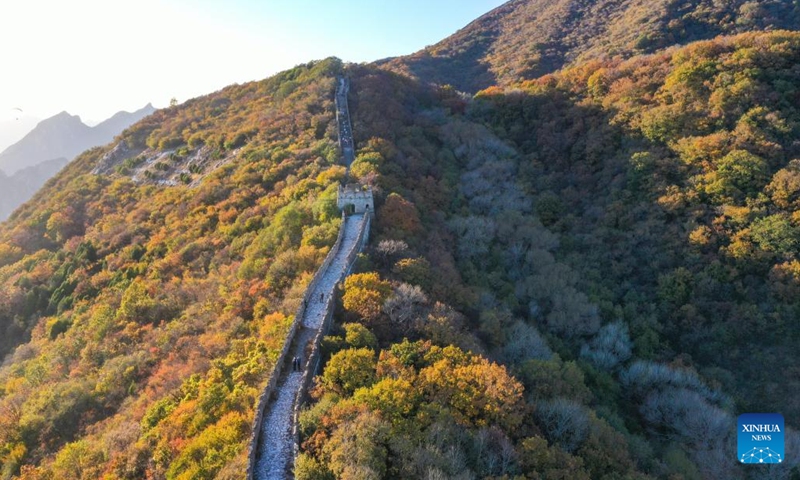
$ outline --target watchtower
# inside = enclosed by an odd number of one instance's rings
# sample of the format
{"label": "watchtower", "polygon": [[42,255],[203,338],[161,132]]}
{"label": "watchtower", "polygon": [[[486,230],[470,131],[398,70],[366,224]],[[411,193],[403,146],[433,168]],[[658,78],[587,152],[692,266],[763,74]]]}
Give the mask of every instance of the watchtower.
{"label": "watchtower", "polygon": [[354,184],[344,186],[340,185],[338,191],[337,205],[340,210],[348,207],[348,205],[352,205],[354,209],[354,213],[363,213],[368,212],[374,215],[374,203],[372,190],[370,186],[363,186]]}

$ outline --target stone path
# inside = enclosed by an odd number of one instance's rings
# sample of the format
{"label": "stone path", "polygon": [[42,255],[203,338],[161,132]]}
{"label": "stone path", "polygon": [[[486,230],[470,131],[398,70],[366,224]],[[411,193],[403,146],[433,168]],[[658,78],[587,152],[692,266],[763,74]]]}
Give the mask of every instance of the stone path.
{"label": "stone path", "polygon": [[[348,269],[347,258],[352,250],[360,248],[358,244],[358,234],[366,217],[362,214],[346,216],[343,237],[339,248],[329,266],[309,297],[310,301],[302,319],[302,327],[297,331],[295,340],[287,357],[276,391],[276,395],[267,407],[264,417],[255,472],[255,478],[262,480],[281,480],[293,477],[291,472],[294,456],[294,440],[292,436],[292,417],[294,400],[301,386],[303,371],[313,366],[307,365],[305,347],[314,337],[322,326],[326,313],[326,303],[333,293],[337,282],[341,280]],[[299,356],[303,363],[302,371],[292,371],[291,362],[295,356]],[[324,295],[324,302],[320,302],[320,294]]]}
{"label": "stone path", "polygon": [[335,98],[336,102],[339,139],[343,157],[343,161],[348,170],[355,158],[354,143],[352,135],[347,96],[349,89],[349,84],[348,80],[340,77]]}

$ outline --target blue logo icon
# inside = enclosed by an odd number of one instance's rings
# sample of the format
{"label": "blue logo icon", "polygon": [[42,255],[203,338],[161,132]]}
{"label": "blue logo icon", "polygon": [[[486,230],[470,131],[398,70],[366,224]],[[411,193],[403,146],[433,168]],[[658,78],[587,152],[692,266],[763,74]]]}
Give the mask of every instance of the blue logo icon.
{"label": "blue logo icon", "polygon": [[738,459],[740,463],[749,464],[775,464],[784,462],[784,419],[781,414],[769,413],[750,413],[739,415],[738,420]]}

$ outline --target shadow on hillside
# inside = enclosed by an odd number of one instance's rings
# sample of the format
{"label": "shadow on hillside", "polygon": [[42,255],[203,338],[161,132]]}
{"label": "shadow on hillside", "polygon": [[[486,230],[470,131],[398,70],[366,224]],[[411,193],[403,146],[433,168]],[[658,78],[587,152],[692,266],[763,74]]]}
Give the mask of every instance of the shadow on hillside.
{"label": "shadow on hillside", "polygon": [[425,83],[431,83],[443,85],[451,85],[458,90],[474,93],[497,83],[497,77],[489,68],[489,64],[484,61],[494,40],[493,36],[487,35],[470,40],[468,46],[456,52],[446,51],[434,55],[427,49],[401,59],[390,59],[380,62],[376,62],[377,65],[388,65],[400,63],[414,77]]}

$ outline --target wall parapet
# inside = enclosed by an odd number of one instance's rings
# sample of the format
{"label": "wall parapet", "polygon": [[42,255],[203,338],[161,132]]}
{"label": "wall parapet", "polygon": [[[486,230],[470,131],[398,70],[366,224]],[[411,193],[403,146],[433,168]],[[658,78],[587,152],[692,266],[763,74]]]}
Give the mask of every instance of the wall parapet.
{"label": "wall parapet", "polygon": [[355,148],[352,136],[352,129],[347,98],[349,91],[349,79],[345,77],[339,77],[335,98],[337,127],[338,129],[339,146],[343,157],[343,162],[348,168],[355,158]]}

